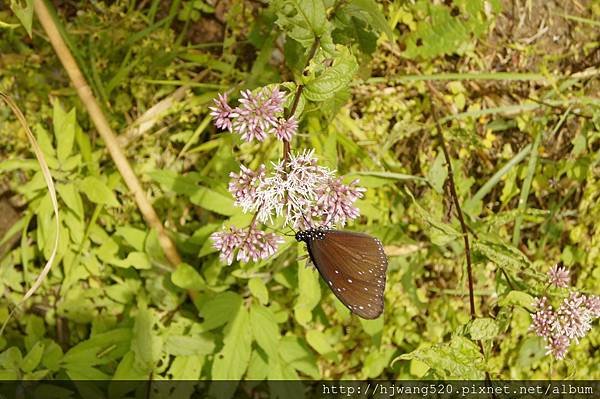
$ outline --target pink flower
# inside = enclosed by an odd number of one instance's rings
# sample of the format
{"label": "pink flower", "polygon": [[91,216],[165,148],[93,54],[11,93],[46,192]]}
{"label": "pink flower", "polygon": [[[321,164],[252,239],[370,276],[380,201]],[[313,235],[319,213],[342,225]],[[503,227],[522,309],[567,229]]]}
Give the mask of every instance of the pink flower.
{"label": "pink flower", "polygon": [[547,354],[551,354],[553,356],[557,359],[564,359],[568,349],[570,342],[568,338],[564,336],[561,335],[557,336],[548,338],[548,343],[546,347],[547,351]]}
{"label": "pink flower", "polygon": [[595,295],[592,295],[587,298],[585,302],[585,305],[590,313],[591,317],[596,318],[600,317],[600,297]]}
{"label": "pink flower", "polygon": [[244,239],[239,248],[237,259],[243,262],[247,262],[251,259],[255,262],[259,260],[268,258],[276,252],[279,244],[285,242],[282,238],[273,233],[269,233],[256,229],[252,228]]}
{"label": "pink flower", "polygon": [[227,230],[216,232],[211,235],[211,239],[213,240],[213,246],[221,252],[220,259],[224,262],[229,265],[233,262],[234,252],[242,243],[244,234],[243,230],[231,226],[227,232]]}
{"label": "pink flower", "polygon": [[285,242],[282,238],[273,233],[267,233],[252,227],[246,230],[237,228],[232,226],[227,230],[216,232],[211,235],[214,247],[221,252],[220,259],[224,262],[229,265],[233,262],[234,257],[234,253],[237,249],[237,255],[236,259],[243,262],[247,262],[250,260],[257,261],[261,259],[266,259],[275,253],[280,243]]}
{"label": "pink flower", "polygon": [[557,287],[566,288],[569,284],[570,280],[569,271],[564,267],[560,267],[557,263],[549,270],[548,274],[549,282]]}
{"label": "pink flower", "polygon": [[292,137],[296,132],[298,128],[298,122],[293,116],[288,119],[280,118],[276,127],[275,128],[275,133],[276,137],[280,140],[291,141]]}
{"label": "pink flower", "polygon": [[232,131],[232,123],[231,116],[232,110],[228,103],[228,98],[226,93],[224,94],[219,94],[217,99],[214,99],[215,107],[208,107],[211,111],[210,115],[213,117],[215,125],[217,128],[225,130]]}
{"label": "pink flower", "polygon": [[343,184],[341,178],[329,179],[328,184],[321,187],[317,192],[316,209],[311,212],[314,215],[319,215],[323,217],[323,224],[328,226],[338,224],[342,226],[345,225],[348,219],[354,219],[358,217],[360,213],[358,209],[354,206],[354,202],[358,199],[363,197],[364,188],[358,186],[358,180],[354,180],[348,185]]}
{"label": "pink flower", "polygon": [[234,131],[241,135],[243,140],[250,142],[255,139],[262,142],[273,130],[278,124],[278,114],[283,113],[283,104],[284,94],[276,88],[272,90],[264,88],[253,94],[250,90],[242,91],[242,98],[239,100],[240,106],[236,107],[230,115],[233,119],[233,127]]}
{"label": "pink flower", "polygon": [[254,204],[256,201],[256,197],[257,187],[264,178],[266,169],[264,165],[261,165],[257,171],[253,171],[241,164],[239,174],[232,172],[230,174],[231,180],[229,184],[229,190],[236,200],[236,205]]}
{"label": "pink flower", "polygon": [[583,338],[591,328],[592,315],[590,311],[587,307],[587,296],[574,292],[566,299],[565,299],[557,311],[557,319],[555,323],[556,330],[570,339],[574,339],[577,343],[579,338]]}
{"label": "pink flower", "polygon": [[534,299],[533,306],[536,311],[545,310],[552,310],[552,306],[548,303],[548,298],[544,296],[544,297]]}
{"label": "pink flower", "polygon": [[534,331],[537,335],[546,338],[550,338],[552,332],[555,327],[556,315],[550,307],[549,309],[540,310],[532,316],[532,322],[530,326],[530,330]]}

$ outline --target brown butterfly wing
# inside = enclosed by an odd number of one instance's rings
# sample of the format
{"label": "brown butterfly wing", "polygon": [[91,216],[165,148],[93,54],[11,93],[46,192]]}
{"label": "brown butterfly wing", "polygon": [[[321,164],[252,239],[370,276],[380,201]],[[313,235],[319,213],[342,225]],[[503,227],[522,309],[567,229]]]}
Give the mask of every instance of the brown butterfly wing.
{"label": "brown butterfly wing", "polygon": [[336,296],[354,313],[363,318],[372,319],[379,317],[383,310],[384,304],[383,295],[386,281],[387,259],[380,241],[366,234],[351,232],[330,230],[325,232],[323,240],[317,239],[309,240],[308,245],[310,255],[320,273]]}

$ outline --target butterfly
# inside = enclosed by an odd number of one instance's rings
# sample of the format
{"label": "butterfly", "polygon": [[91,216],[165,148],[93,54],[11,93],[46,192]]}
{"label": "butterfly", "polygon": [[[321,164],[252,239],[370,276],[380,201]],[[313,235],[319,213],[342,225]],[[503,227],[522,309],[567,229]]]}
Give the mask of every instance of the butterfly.
{"label": "butterfly", "polygon": [[374,319],[380,316],[383,311],[384,305],[383,295],[385,287],[388,262],[382,244],[378,239],[362,233],[317,228],[296,232],[295,237],[298,242],[306,242],[309,256],[323,278],[340,301],[352,312],[360,317],[367,319]]}

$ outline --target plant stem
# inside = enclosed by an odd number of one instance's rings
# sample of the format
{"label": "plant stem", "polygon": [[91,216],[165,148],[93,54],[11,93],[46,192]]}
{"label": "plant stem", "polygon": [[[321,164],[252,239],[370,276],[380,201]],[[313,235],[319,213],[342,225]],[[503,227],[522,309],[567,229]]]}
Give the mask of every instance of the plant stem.
{"label": "plant stem", "polygon": [[464,220],[459,198],[456,190],[451,161],[443,133],[438,120],[436,110],[431,101],[432,114],[438,134],[440,145],[444,154],[448,172],[448,179],[451,196],[455,206],[457,215],[461,226],[465,250],[467,267],[468,283],[469,292],[470,314],[472,320],[476,317],[474,297],[474,288],[472,270],[472,265],[471,254],[468,231],[469,230]]}
{"label": "plant stem", "polygon": [[[472,264],[469,237],[469,229],[464,220],[459,198],[456,190],[451,160],[440,124],[437,115],[435,107],[432,100],[430,98],[432,114],[438,134],[440,145],[444,154],[448,172],[448,179],[451,195],[461,227],[464,243],[466,257],[469,293],[470,313],[471,320],[476,319],[476,314],[474,296],[474,288],[472,270]],[[481,354],[485,359],[485,353],[482,340],[476,340]],[[427,82],[429,88],[432,96],[438,93],[431,83]],[[485,371],[486,383],[490,383],[491,379],[488,371]],[[492,398],[495,399],[496,397],[495,393],[492,393]]]}
{"label": "plant stem", "polygon": [[[292,103],[292,104],[289,110],[285,115],[286,119],[294,115],[297,109],[299,102],[301,96],[305,86],[303,84],[299,84],[296,89]],[[309,52],[303,71],[309,66],[310,62],[315,55],[318,48],[320,44],[320,38],[316,36],[314,41]],[[288,162],[291,149],[291,145],[289,141],[283,139],[283,150],[284,166]]]}
{"label": "plant stem", "polygon": [[138,207],[148,225],[157,231],[159,242],[167,258],[174,268],[181,263],[181,258],[175,246],[166,232],[164,227],[153,207],[146,196],[143,188],[120,147],[115,134],[110,126],[106,117],[81,72],[79,67],[53,21],[48,8],[44,0],[35,0],[34,4],[35,12],[51,43],[56,53],[67,73],[81,100],[88,112],[98,132],[103,139],[109,152],[123,179],[134,197]]}

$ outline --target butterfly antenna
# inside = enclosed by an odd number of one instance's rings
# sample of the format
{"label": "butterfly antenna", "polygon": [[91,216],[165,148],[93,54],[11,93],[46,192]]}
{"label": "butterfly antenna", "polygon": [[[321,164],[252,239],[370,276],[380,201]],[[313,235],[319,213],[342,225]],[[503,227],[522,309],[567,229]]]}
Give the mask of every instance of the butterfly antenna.
{"label": "butterfly antenna", "polygon": [[267,228],[272,230],[278,233],[279,234],[286,236],[295,236],[295,232],[294,230],[294,234],[289,234],[282,231],[276,228],[267,226]]}

